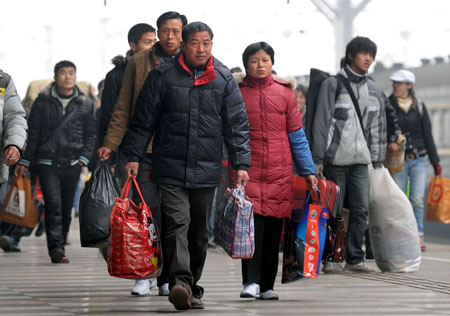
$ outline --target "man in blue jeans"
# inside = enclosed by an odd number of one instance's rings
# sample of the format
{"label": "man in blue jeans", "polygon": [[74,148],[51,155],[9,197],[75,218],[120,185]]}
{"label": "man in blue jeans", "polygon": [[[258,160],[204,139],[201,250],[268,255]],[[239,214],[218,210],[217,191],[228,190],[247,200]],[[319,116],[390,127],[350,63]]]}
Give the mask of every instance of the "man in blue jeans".
{"label": "man in blue jeans", "polygon": [[[345,270],[352,272],[370,272],[374,271],[365,262],[365,255],[362,248],[366,227],[369,205],[370,182],[368,165],[372,164],[376,168],[382,167],[387,146],[387,126],[386,117],[395,117],[384,93],[368,75],[368,71],[375,58],[377,49],[376,44],[366,37],[355,37],[346,46],[345,64],[336,77],[331,77],[324,81],[319,92],[313,128],[313,139],[311,144],[312,154],[318,173],[324,172],[325,176],[340,186],[342,197],[348,191],[350,212],[347,239],[347,254]],[[325,273],[339,272],[342,268],[337,264],[325,263],[324,268]],[[396,142],[396,129],[391,129],[393,134],[389,136],[389,142]],[[344,199],[341,199],[338,211],[342,210]],[[336,99],[336,92],[338,86],[340,79],[340,91]],[[360,109],[360,117],[356,110]],[[391,111],[388,116],[385,111]]]}

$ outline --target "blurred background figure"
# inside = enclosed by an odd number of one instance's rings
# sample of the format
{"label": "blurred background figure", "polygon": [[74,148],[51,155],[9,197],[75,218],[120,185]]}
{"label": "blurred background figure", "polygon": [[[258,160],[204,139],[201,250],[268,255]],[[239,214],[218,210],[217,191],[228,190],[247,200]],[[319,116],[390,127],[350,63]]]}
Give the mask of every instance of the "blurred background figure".
{"label": "blurred background figure", "polygon": [[306,87],[302,85],[298,85],[295,90],[296,97],[297,101],[297,106],[300,112],[300,113],[304,114],[306,110],[306,101],[307,91],[307,87]]}
{"label": "blurred background figure", "polygon": [[425,190],[427,183],[427,177],[428,161],[430,161],[434,169],[434,175],[440,176],[442,171],[438,155],[432,133],[430,117],[424,102],[416,97],[414,89],[415,79],[415,75],[411,71],[405,70],[400,70],[393,73],[389,78],[393,83],[393,92],[389,98],[390,101],[397,113],[398,119],[402,134],[406,136],[406,143],[404,169],[391,175],[402,190],[406,193],[408,184],[410,184],[410,193],[409,197],[414,210],[419,232],[422,251],[426,251],[426,245],[424,241],[424,226]]}

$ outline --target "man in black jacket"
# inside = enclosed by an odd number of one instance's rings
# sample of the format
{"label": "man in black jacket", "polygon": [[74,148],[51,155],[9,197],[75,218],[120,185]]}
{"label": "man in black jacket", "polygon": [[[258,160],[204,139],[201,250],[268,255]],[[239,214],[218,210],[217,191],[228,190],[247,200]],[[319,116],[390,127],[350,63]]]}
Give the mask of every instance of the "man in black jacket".
{"label": "man in black jacket", "polygon": [[128,33],[128,43],[130,47],[125,56],[117,56],[112,59],[112,62],[115,67],[106,74],[104,88],[102,95],[101,102],[98,137],[97,140],[98,147],[102,145],[107,131],[113,110],[119,95],[122,84],[124,73],[128,60],[135,54],[147,49],[151,49],[156,42],[156,32],[155,28],[148,24],[144,23],[140,23],[133,26]]}
{"label": "man in black jacket", "polygon": [[76,84],[76,67],[71,61],[60,61],[54,68],[55,82],[44,88],[34,103],[28,119],[29,132],[27,148],[15,171],[16,176],[22,176],[31,164],[36,165],[45,202],[45,224],[48,250],[52,263],[68,263],[64,248],[71,221],[71,212],[73,204],[75,191],[82,167],[87,166],[95,145],[95,126],[92,101],[83,94]]}
{"label": "man in black jacket", "polygon": [[249,124],[245,107],[240,91],[235,80],[227,68],[211,55],[213,32],[205,23],[195,22],[184,27],[182,34],[182,52],[176,58],[165,60],[149,74],[136,103],[135,114],[130,123],[124,150],[129,162],[126,167],[127,172],[136,175],[142,158],[154,133],[152,180],[160,185],[163,218],[165,230],[163,236],[163,251],[168,268],[170,290],[169,299],[176,309],[205,308],[202,301],[203,289],[197,284],[200,279],[206,257],[208,240],[207,221],[211,207],[215,189],[220,184],[222,161],[222,139],[227,147],[231,164],[238,173],[238,182],[245,186],[248,180],[247,170],[250,166]]}

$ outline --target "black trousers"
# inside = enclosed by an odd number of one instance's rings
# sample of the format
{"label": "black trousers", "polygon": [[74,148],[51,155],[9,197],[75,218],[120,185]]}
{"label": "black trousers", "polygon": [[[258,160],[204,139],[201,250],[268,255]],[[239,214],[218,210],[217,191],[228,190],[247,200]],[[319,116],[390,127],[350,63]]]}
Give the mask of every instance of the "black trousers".
{"label": "black trousers", "polygon": [[49,254],[56,248],[64,249],[71,222],[71,212],[73,205],[76,187],[79,180],[81,169],[81,165],[77,165],[65,168],[59,168],[51,166],[39,165],[39,179],[45,203],[45,226],[47,239],[47,243]]}
{"label": "black trousers", "polygon": [[163,253],[165,257],[164,264],[166,264],[170,288],[176,285],[182,285],[189,289],[194,296],[201,297],[203,289],[197,285],[202,273],[206,258],[208,242],[208,234],[207,223],[214,195],[215,187],[206,188],[192,189],[171,185],[160,185],[163,219],[164,232]]}
{"label": "black trousers", "polygon": [[254,214],[255,237],[255,251],[253,257],[250,259],[242,259],[242,268],[243,284],[255,283],[260,285],[260,292],[264,292],[268,290],[273,290],[274,285],[278,269],[279,247],[283,223],[284,219],[282,219]]}

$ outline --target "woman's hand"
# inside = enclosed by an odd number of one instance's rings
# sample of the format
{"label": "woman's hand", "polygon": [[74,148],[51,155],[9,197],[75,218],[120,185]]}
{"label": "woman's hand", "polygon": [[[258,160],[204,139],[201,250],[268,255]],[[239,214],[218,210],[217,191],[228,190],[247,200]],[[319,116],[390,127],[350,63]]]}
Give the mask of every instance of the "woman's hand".
{"label": "woman's hand", "polygon": [[249,180],[248,172],[245,170],[238,170],[237,173],[237,177],[236,186],[241,185],[244,187],[245,187]]}
{"label": "woman's hand", "polygon": [[315,175],[308,175],[304,177],[306,181],[307,185],[307,190],[311,191],[312,190],[318,186],[318,181]]}

